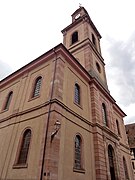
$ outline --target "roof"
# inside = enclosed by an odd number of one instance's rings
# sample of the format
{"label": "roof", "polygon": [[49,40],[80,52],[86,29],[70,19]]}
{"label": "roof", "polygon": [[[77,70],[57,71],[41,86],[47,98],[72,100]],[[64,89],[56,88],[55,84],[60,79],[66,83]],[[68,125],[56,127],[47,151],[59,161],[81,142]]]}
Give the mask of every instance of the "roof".
{"label": "roof", "polygon": [[67,48],[61,43],[59,44],[43,54],[30,62],[16,71],[12,73],[11,74],[0,81],[0,88],[2,87],[10,81],[10,82],[17,78],[21,76],[25,73],[30,71],[32,69],[43,63],[55,55],[55,53],[53,52],[57,51],[57,52],[61,50],[61,54],[62,52],[64,53],[71,59],[82,69],[84,73],[88,75],[86,76],[89,76],[89,74],[86,70],[76,59],[67,49]]}
{"label": "roof", "polygon": [[92,77],[86,70],[76,59],[67,49],[61,42],[60,44],[59,44],[43,54],[29,63],[24,66],[11,74],[2,80],[0,82],[0,88],[7,85],[8,83],[13,81],[18,78],[24,75],[24,73],[27,73],[32,69],[40,65],[49,60],[53,57],[56,56],[56,53],[61,53],[64,57],[65,55],[66,60],[74,66],[74,68],[78,70],[79,68],[79,72],[83,78],[84,77],[89,83],[93,83],[92,82],[97,85],[99,89],[105,94],[106,94],[106,97],[110,99],[110,100],[115,106],[117,110],[120,114],[124,116],[125,114],[116,103],[114,99],[113,98],[103,86],[94,78],[92,78]]}

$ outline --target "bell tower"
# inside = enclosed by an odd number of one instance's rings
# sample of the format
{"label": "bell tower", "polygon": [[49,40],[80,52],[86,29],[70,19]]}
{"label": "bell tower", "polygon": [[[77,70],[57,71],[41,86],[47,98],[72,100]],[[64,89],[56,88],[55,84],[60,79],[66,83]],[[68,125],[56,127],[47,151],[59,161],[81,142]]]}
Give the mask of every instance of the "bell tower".
{"label": "bell tower", "polygon": [[80,63],[89,73],[91,76],[95,78],[108,90],[106,77],[105,70],[105,64],[101,54],[100,43],[101,36],[84,7],[80,7],[71,15],[72,17],[72,23],[68,26],[62,30],[63,36],[63,43],[65,46]]}

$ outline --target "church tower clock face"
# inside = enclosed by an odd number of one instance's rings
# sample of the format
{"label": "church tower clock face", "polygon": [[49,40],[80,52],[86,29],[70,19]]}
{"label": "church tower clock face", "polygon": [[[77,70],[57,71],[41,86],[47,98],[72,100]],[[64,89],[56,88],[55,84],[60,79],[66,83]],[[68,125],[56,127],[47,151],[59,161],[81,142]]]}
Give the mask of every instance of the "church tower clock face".
{"label": "church tower clock face", "polygon": [[76,19],[77,19],[81,16],[80,13],[76,15],[75,18]]}

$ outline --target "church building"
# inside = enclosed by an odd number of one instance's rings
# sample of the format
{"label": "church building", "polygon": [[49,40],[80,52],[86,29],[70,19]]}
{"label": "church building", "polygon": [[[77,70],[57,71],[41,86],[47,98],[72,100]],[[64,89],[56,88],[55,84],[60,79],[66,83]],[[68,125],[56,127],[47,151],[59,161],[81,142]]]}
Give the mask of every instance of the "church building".
{"label": "church building", "polygon": [[125,125],[126,131],[127,136],[130,149],[130,153],[131,157],[132,165],[134,173],[134,177],[135,175],[135,123],[131,123],[133,124],[127,124]]}
{"label": "church building", "polygon": [[101,53],[100,43],[101,35],[92,21],[88,13],[84,7],[79,7],[72,15],[72,23],[62,30],[63,38],[63,42],[54,47],[39,57],[7,77],[0,81],[0,180],[133,180],[133,169],[131,163],[130,152],[123,119],[125,114],[116,103],[108,88],[105,69],[105,63]]}

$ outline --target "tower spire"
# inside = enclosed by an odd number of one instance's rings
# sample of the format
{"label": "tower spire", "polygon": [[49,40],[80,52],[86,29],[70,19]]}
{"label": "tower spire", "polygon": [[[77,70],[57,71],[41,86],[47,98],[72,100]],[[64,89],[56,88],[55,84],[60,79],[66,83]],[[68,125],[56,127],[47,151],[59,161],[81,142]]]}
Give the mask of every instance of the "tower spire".
{"label": "tower spire", "polygon": [[88,13],[84,7],[79,3],[79,7],[72,15],[72,23],[64,29],[62,30],[63,36],[63,43],[66,47],[79,62],[89,73],[91,76],[95,78],[108,90],[106,77],[105,70],[105,64],[101,54],[100,43],[101,35],[92,21]]}
{"label": "tower spire", "polygon": [[79,8],[83,6],[81,5],[83,4],[79,3]]}

